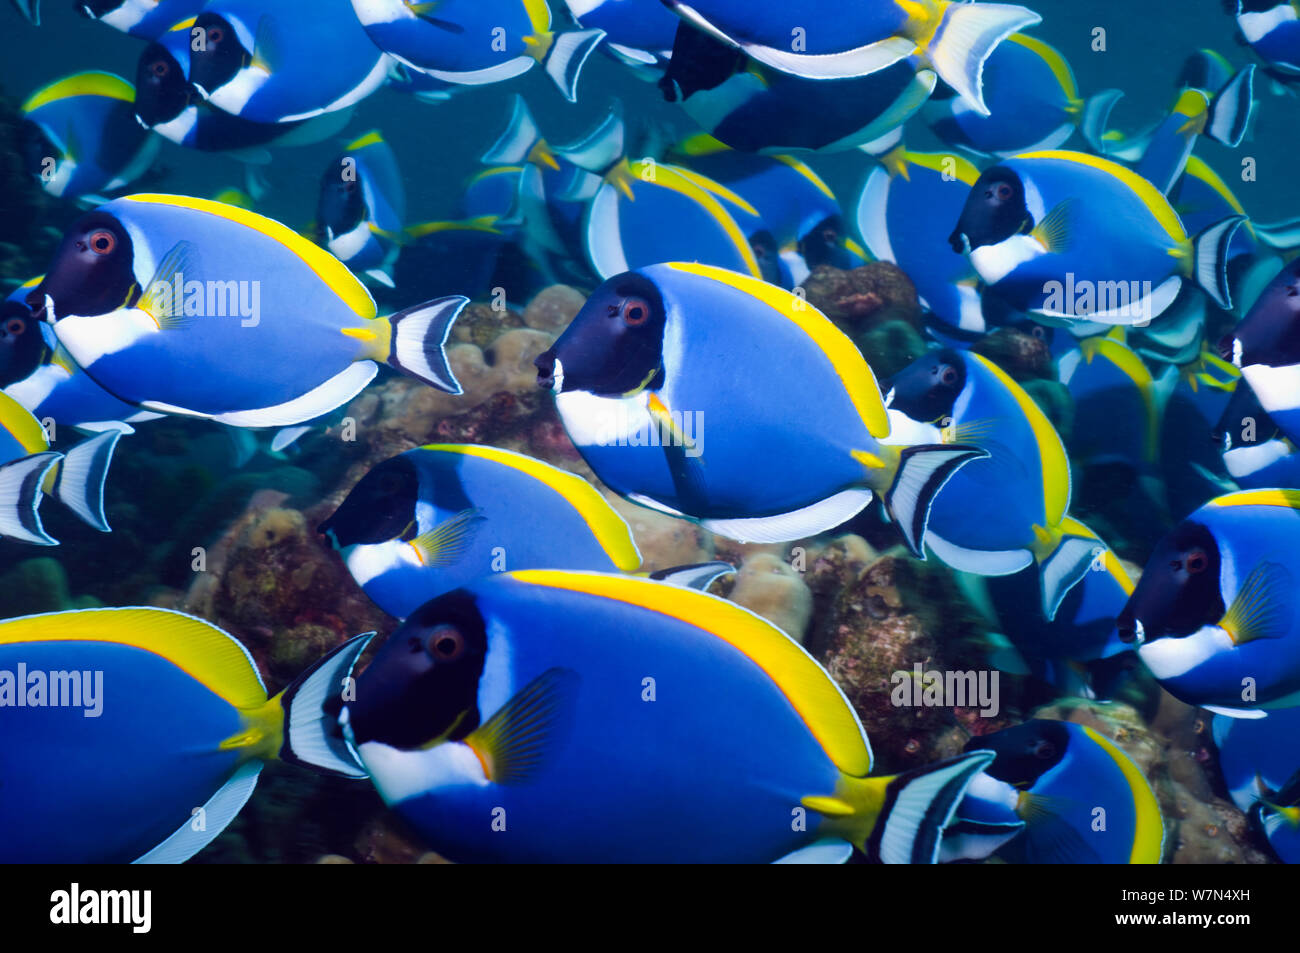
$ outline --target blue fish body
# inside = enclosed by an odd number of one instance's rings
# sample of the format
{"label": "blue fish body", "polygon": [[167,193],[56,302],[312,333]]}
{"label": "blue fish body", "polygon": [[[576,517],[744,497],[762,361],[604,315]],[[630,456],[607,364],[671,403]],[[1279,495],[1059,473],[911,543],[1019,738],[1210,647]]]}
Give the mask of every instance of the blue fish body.
{"label": "blue fish body", "polygon": [[[115,863],[179,863],[208,843],[231,821],[251,793],[264,760],[281,757],[303,764],[285,722],[296,687],[270,700],[252,659],[238,641],[200,619],[160,609],[95,609],[9,619],[0,624],[0,696],[5,698],[10,758],[22,757],[28,767],[9,778],[0,794],[4,816],[12,820],[0,849],[4,862]],[[343,668],[324,666],[329,680],[348,673],[367,638],[335,653]],[[351,755],[340,761],[332,753],[312,763],[323,770],[360,776]],[[191,824],[201,807],[206,826]]]}
{"label": "blue fish body", "polygon": [[[421,320],[410,332],[426,336],[426,344],[413,344],[405,365],[397,354],[403,335],[394,320],[376,317],[373,298],[336,258],[277,222],[222,203],[177,196],[140,195],[114,200],[73,224],[41,285],[28,298],[29,304],[43,300],[60,342],[95,382],[120,399],[159,412],[208,416],[241,426],[287,425],[320,416],[354,396],[377,373],[376,358],[457,392],[439,344],[464,298],[433,304],[439,315],[430,325]],[[102,242],[110,273],[87,280],[76,263],[76,247],[92,235]]]}
{"label": "blue fish body", "polygon": [[[205,59],[206,50],[191,48],[187,75],[213,106],[242,119],[265,123],[301,121],[346,108],[378,89],[386,80],[391,61],[376,48],[356,18],[349,0],[328,0],[315,4],[307,16],[296,0],[216,0],[207,4],[193,29],[222,30],[220,43],[239,43],[234,55],[241,60],[236,70],[216,72],[209,79],[210,60]],[[180,31],[188,43],[192,31]],[[213,48],[218,42],[214,39],[204,45]],[[226,29],[234,31],[234,37],[223,34]],[[320,69],[321,63],[329,63],[329,70]]]}
{"label": "blue fish body", "polygon": [[979,175],[973,164],[957,156],[911,152],[900,147],[882,159],[882,165],[871,171],[857,204],[857,225],[869,250],[877,259],[895,262],[912,280],[921,301],[942,323],[961,330],[975,332],[985,330],[986,323],[977,286],[978,278],[968,261],[958,254],[946,255],[944,245],[948,224],[959,216],[969,190]]}
{"label": "blue fish body", "polygon": [[318,227],[325,229],[325,247],[354,272],[367,272],[389,266],[396,255],[406,213],[406,198],[396,154],[376,130],[347,144],[344,153],[332,162],[323,180]]}
{"label": "blue fish body", "polygon": [[[1012,157],[994,168],[1011,170],[1024,185],[1029,215],[1037,226],[1055,214],[1059,230],[1052,235],[1016,234],[1006,240],[973,248],[969,259],[991,290],[1019,308],[1061,318],[1129,324],[1156,316],[1172,303],[1191,258],[1190,238],[1169,203],[1145,180],[1114,163],[1073,152],[1043,152]],[[1103,289],[1111,297],[1101,302]],[[996,177],[995,169],[983,174]]]}
{"label": "blue fish body", "polygon": [[983,116],[958,97],[933,104],[931,127],[942,140],[987,155],[1007,156],[1020,152],[1059,148],[1072,136],[1082,105],[1071,69],[1059,52],[1036,38],[1016,33],[996,48],[985,63],[982,78],[983,94],[992,115]]}
{"label": "blue fish body", "polygon": [[[705,265],[670,262],[607,280],[549,352],[538,357],[539,383],[557,390],[557,407],[571,439],[604,484],[636,502],[699,520],[707,527],[735,539],[798,538],[843,522],[867,504],[873,491],[884,493],[890,508],[900,469],[925,460],[934,465],[920,498],[908,497],[898,514],[905,536],[915,545],[919,515],[955,468],[980,451],[961,447],[887,447],[888,422],[873,375],[849,340],[800,298],[757,279]],[[797,389],[772,386],[752,370],[779,353],[784,371],[802,382]],[[624,310],[629,324],[621,339],[611,340],[603,329]],[[635,348],[635,357],[617,357],[622,347]]]}
{"label": "blue fish body", "polygon": [[[358,683],[357,703],[346,708],[346,726],[384,799],[439,852],[456,861],[699,861],[772,862],[829,839],[861,846],[881,823],[854,793],[885,789],[891,780],[866,778],[872,758],[859,722],[821,667],[778,630],[716,597],[660,583],[598,574],[541,571],[494,575],[433,601],[408,622]],[[408,644],[456,656],[436,674],[449,705],[439,705],[420,680],[418,655],[402,660]],[[971,774],[989,757],[945,763],[960,779],[946,794],[945,817]],[[417,740],[451,722],[482,726],[426,745]],[[519,733],[527,731],[533,753],[525,764],[516,765]],[[577,814],[571,809],[579,790],[588,807]],[[833,821],[821,809],[841,811]],[[710,727],[701,733],[702,710]]]}
{"label": "blue fish body", "polygon": [[1300,525],[1300,498],[1294,490],[1265,489],[1241,491],[1218,497],[1195,511],[1160,542],[1119,621],[1121,636],[1127,631],[1145,665],[1167,690],[1181,699],[1236,717],[1259,717],[1259,712],[1292,706],[1300,695],[1300,671],[1295,648],[1300,641],[1300,615],[1294,608],[1296,567],[1290,541]]}
{"label": "blue fish body", "polygon": [[[625,523],[582,478],[522,455],[489,447],[430,444],[386,461],[369,474],[321,527],[340,548],[354,577],[374,602],[391,615],[402,619],[430,599],[488,574],[508,569],[555,568],[601,571],[636,570],[641,559]],[[400,486],[399,490],[382,492],[385,480]]]}
{"label": "blue fish body", "polygon": [[588,260],[597,276],[604,278],[679,257],[758,276],[761,272],[746,235],[729,211],[734,203],[725,204],[690,177],[668,165],[624,160],[609,173],[588,205],[583,225],[584,243]]}
{"label": "blue fish body", "polygon": [[72,199],[125,186],[145,172],[157,153],[159,140],[136,122],[133,113],[134,89],[128,82],[110,73],[88,72],[70,75],[35,92],[23,106],[24,121],[31,126],[24,133],[23,151],[27,167],[50,195]]}
{"label": "blue fish body", "polygon": [[969,741],[967,750],[993,749],[998,755],[985,773],[1021,790],[1015,811],[1026,821],[1024,831],[1000,850],[1000,856],[1014,863],[1086,863],[1109,864],[1160,863],[1165,832],[1159,808],[1148,782],[1126,754],[1092,727],[1066,722],[1035,720]]}

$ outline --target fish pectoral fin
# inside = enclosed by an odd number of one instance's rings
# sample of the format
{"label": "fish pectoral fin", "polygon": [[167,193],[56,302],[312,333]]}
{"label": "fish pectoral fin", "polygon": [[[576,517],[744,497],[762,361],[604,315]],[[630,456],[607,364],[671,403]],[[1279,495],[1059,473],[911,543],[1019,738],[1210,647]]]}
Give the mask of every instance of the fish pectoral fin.
{"label": "fish pectoral fin", "polygon": [[161,330],[180,330],[192,323],[194,317],[185,315],[184,300],[184,287],[187,282],[186,275],[197,276],[200,265],[197,247],[191,242],[183,240],[176,243],[164,256],[135,307],[150,315]]}
{"label": "fish pectoral fin", "polygon": [[1219,625],[1229,634],[1235,644],[1240,645],[1259,639],[1280,638],[1288,631],[1293,613],[1292,600],[1294,582],[1289,571],[1279,563],[1261,562],[1251,570]]}
{"label": "fish pectoral fin", "polygon": [[254,40],[254,47],[250,67],[264,71],[269,75],[275,71],[275,65],[279,58],[278,43],[274,36],[273,17],[264,14],[259,21]]}
{"label": "fish pectoral fin", "polygon": [[[136,864],[180,864],[187,860],[218,836],[238,814],[252,794],[263,765],[262,760],[251,760],[243,763],[226,783],[201,807],[194,810],[191,817],[185,819],[179,828],[156,846],[132,862]],[[202,817],[203,823],[195,827],[194,817]]]}
{"label": "fish pectoral fin", "polygon": [[467,736],[464,741],[481,760],[487,779],[498,784],[519,784],[528,782],[545,764],[548,757],[566,736],[575,705],[580,679],[574,670],[558,667],[547,670],[527,684],[486,722]]}
{"label": "fish pectoral fin", "polygon": [[419,535],[409,541],[424,566],[429,567],[445,566],[456,561],[465,552],[477,529],[477,525],[485,520],[481,510],[476,508],[468,508],[458,512],[429,531]]}
{"label": "fish pectoral fin", "polygon": [[1074,199],[1066,199],[1051,209],[1043,219],[1034,226],[1030,233],[1032,237],[1039,241],[1049,254],[1059,254],[1068,250],[1072,242]]}
{"label": "fish pectoral fin", "polygon": [[1062,818],[1061,811],[1069,807],[1069,803],[1061,799],[1024,792],[1020,797],[1018,812],[1025,821],[1024,839],[1029,861],[1041,863],[1098,863],[1100,857],[1083,839],[1081,835]]}

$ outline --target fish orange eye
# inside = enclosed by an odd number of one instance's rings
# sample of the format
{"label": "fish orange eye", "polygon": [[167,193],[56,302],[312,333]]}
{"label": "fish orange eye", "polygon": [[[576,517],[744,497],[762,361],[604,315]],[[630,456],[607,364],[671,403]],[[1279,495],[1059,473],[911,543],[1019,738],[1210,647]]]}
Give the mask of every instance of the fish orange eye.
{"label": "fish orange eye", "polygon": [[25,330],[26,326],[24,321],[19,318],[13,318],[6,324],[5,329],[8,334],[15,336],[21,335]]}
{"label": "fish orange eye", "polygon": [[1055,747],[1052,743],[1042,740],[1035,742],[1031,750],[1032,755],[1039,759],[1046,760],[1052,758],[1055,753]]}
{"label": "fish orange eye", "polygon": [[213,27],[208,30],[207,38],[210,42],[218,43],[224,38],[224,31],[219,27]]}
{"label": "fish orange eye", "polygon": [[1040,340],[1045,339],[1046,335],[1045,330],[1041,327],[1035,326],[1031,332],[1034,337]]}
{"label": "fish orange eye", "polygon": [[111,231],[103,230],[99,230],[91,234],[89,241],[89,247],[96,253],[100,255],[107,255],[114,251],[116,244],[116,238]]}
{"label": "fish orange eye", "polygon": [[1208,566],[1208,560],[1204,552],[1197,550],[1186,556],[1185,565],[1189,573],[1197,574],[1203,572]]}
{"label": "fish orange eye", "polygon": [[950,385],[956,383],[958,375],[955,369],[950,366],[946,365],[941,369],[940,378],[943,384]]}
{"label": "fish orange eye", "polygon": [[623,303],[621,311],[624,322],[627,326],[634,327],[643,325],[648,321],[650,314],[650,305],[642,298],[628,298]]}
{"label": "fish orange eye", "polygon": [[156,60],[149,68],[151,73],[155,76],[161,78],[167,76],[170,70],[169,64],[164,60]]}
{"label": "fish orange eye", "polygon": [[462,655],[465,647],[465,640],[458,630],[450,626],[443,625],[435,628],[427,639],[427,645],[430,653],[439,661],[454,661]]}
{"label": "fish orange eye", "polygon": [[1010,186],[1004,183],[997,185],[995,190],[997,198],[1004,200],[1009,199],[1012,194],[1012,190]]}

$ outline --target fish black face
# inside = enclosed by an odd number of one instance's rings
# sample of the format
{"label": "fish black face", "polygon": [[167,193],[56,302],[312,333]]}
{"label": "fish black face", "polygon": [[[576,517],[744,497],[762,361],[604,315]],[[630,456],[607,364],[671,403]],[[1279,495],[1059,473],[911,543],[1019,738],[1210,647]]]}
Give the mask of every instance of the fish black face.
{"label": "fish black face", "polygon": [[198,16],[191,29],[191,57],[189,80],[195,87],[209,95],[229,82],[251,58],[240,42],[235,32],[224,18],[209,11]]}
{"label": "fish black face", "polygon": [[1300,258],[1286,265],[1268,285],[1237,328],[1220,342],[1221,357],[1240,366],[1261,365],[1279,367],[1300,364]]}
{"label": "fish black face", "polygon": [[886,393],[894,392],[889,406],[920,422],[933,423],[951,416],[955,401],[966,385],[966,368],[961,356],[949,349],[941,349],[923,356],[886,381],[884,389]]}
{"label": "fish black face", "polygon": [[658,84],[668,102],[681,102],[698,92],[715,89],[740,70],[744,65],[746,58],[742,52],[695,28],[683,23],[678,25],[669,66]]}
{"label": "fish black face", "polygon": [[782,280],[780,253],[779,246],[771,232],[766,230],[761,230],[750,236],[749,241],[751,249],[759,266],[761,277],[769,283],[780,285]]}
{"label": "fish black face", "polygon": [[826,218],[800,239],[798,249],[810,270],[820,265],[828,265],[839,268],[851,267],[850,257],[845,246],[846,238],[846,229],[842,218],[837,215]]}
{"label": "fish black face", "polygon": [[1216,624],[1225,613],[1220,584],[1221,557],[1217,543],[1209,529],[1202,524],[1187,519],[1161,541],[1147,563],[1141,578],[1117,621],[1118,636],[1124,642],[1149,641],[1168,636],[1186,636],[1206,625]]}
{"label": "fish black face", "polygon": [[35,371],[45,350],[45,343],[41,333],[39,321],[33,317],[30,309],[21,301],[9,300],[0,305],[0,388],[24,379]]}
{"label": "fish black face", "polygon": [[965,744],[965,751],[988,750],[995,752],[996,758],[985,772],[995,778],[1020,789],[1030,789],[1043,774],[1058,764],[1065,755],[1070,739],[1068,730],[1064,723],[1048,720],[1033,720],[991,734],[973,738]]}
{"label": "fish black face", "polygon": [[323,177],[318,198],[317,217],[318,238],[325,240],[351,231],[364,220],[365,208],[360,181],[356,178],[354,169],[340,161],[333,164]]}
{"label": "fish black face", "polygon": [[[126,306],[135,285],[132,242],[126,231],[112,215],[98,210],[81,217],[68,228],[41,283],[27,296],[26,301],[38,318],[49,320],[71,315],[90,316],[110,313]],[[46,297],[53,299],[55,315],[45,313]]]}
{"label": "fish black face", "polygon": [[331,537],[336,546],[341,548],[359,544],[375,544],[402,537],[416,519],[416,504],[419,493],[419,478],[414,464],[404,455],[382,462],[363,477],[333,514],[319,526],[318,531]]}
{"label": "fish black face", "polygon": [[39,178],[54,170],[50,160],[57,160],[60,151],[40,126],[29,120],[23,120],[18,131],[18,148],[25,170],[31,175]]}
{"label": "fish black face", "polygon": [[478,686],[487,652],[486,626],[471,594],[464,590],[456,590],[438,597],[418,609],[392,634],[357,681],[356,700],[347,705],[349,723],[357,745],[373,740],[398,748],[418,748],[437,740],[459,740],[479,726],[480,716],[477,705]]}
{"label": "fish black face", "polygon": [[137,66],[136,83],[135,113],[139,121],[147,128],[173,120],[195,99],[195,94],[180,65],[173,55],[160,44],[152,42],[143,52]]}
{"label": "fish black face", "polygon": [[581,391],[609,397],[636,393],[648,386],[654,387],[663,374],[662,349],[666,314],[662,297],[653,282],[633,271],[610,279],[598,288],[554,345],[535,360],[540,386],[562,392]]}
{"label": "fish black face", "polygon": [[1027,209],[1023,184],[1017,174],[1007,167],[994,166],[980,175],[969,193],[955,229],[948,240],[955,252],[963,253],[985,245],[996,245],[1023,230],[1030,217]]}

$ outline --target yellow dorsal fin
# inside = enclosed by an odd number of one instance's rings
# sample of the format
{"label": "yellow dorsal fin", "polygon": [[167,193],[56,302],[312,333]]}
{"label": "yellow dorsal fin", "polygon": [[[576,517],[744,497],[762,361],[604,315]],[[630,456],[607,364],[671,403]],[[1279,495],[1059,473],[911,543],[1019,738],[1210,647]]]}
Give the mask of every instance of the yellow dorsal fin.
{"label": "yellow dorsal fin", "polygon": [[23,617],[0,622],[0,644],[54,641],[81,641],[115,643],[152,652],[170,661],[237,709],[257,709],[267,703],[267,693],[251,657],[241,643],[219,628],[201,619],[175,611],[155,608],[97,608]]}
{"label": "yellow dorsal fin", "polygon": [[627,524],[592,485],[580,476],[523,454],[487,446],[452,444],[429,444],[420,449],[435,452],[457,454],[485,459],[516,470],[543,484],[566,500],[582,517],[598,542],[619,569],[630,572],[640,567],[641,557]]}
{"label": "yellow dorsal fin", "polygon": [[127,81],[116,74],[100,71],[87,71],[65,77],[41,88],[31,95],[22,105],[21,111],[26,114],[34,111],[42,106],[62,99],[86,95],[94,95],[131,102],[135,99],[135,88]]}
{"label": "yellow dorsal fin", "polygon": [[356,314],[363,319],[373,319],[376,314],[375,303],[362,283],[337,258],[281,223],[251,211],[211,200],[178,195],[142,193],[124,197],[123,201],[183,208],[204,212],[232,221],[256,231],[279,243],[301,260]]}
{"label": "yellow dorsal fin", "polygon": [[870,755],[858,719],[833,680],[799,644],[762,618],[724,599],[690,589],[636,578],[604,574],[538,570],[514,572],[511,577],[525,584],[588,594],[636,606],[689,624],[733,646],[767,674],[791,704],[831,760],[847,775],[862,777],[870,771]]}

